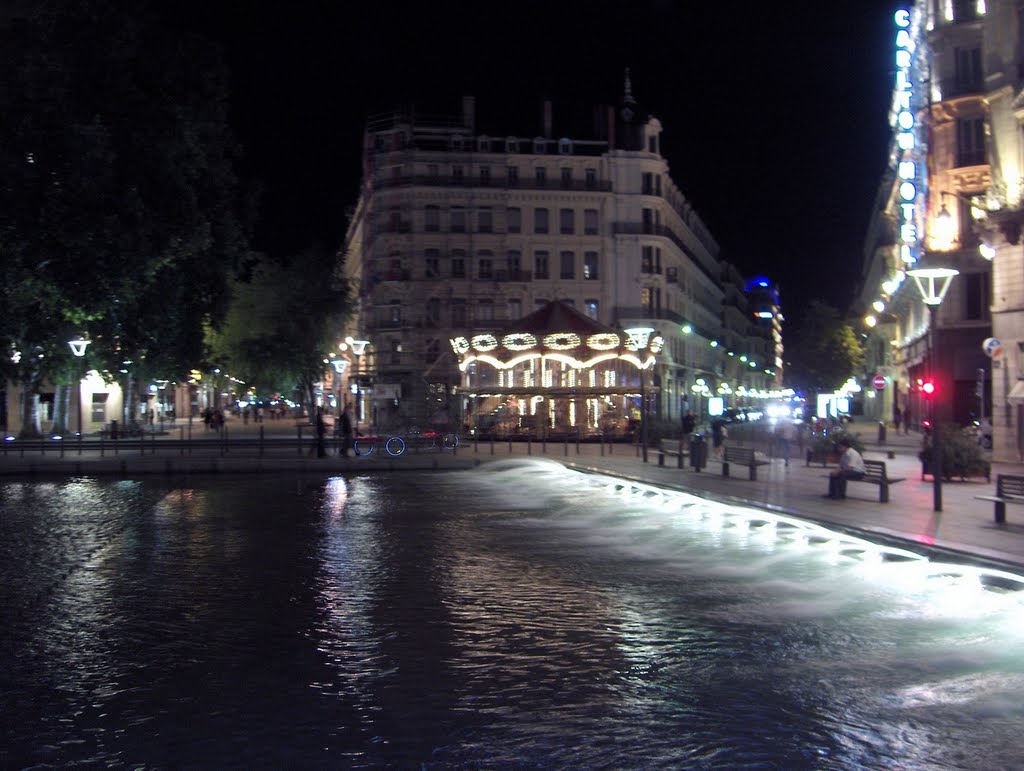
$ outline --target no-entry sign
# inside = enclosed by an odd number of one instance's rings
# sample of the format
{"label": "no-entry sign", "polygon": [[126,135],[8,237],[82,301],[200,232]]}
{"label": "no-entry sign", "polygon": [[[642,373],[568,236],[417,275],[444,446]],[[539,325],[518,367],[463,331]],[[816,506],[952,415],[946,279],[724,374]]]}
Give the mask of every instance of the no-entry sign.
{"label": "no-entry sign", "polygon": [[884,376],[880,375],[876,375],[873,377],[872,384],[876,390],[881,390],[885,388],[886,384],[886,380]]}

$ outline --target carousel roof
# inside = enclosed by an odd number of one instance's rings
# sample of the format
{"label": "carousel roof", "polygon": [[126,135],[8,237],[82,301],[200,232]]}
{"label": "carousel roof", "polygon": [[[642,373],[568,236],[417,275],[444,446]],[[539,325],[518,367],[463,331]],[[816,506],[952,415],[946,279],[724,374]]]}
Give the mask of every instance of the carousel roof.
{"label": "carousel roof", "polygon": [[506,332],[527,332],[542,336],[550,332],[574,332],[582,336],[603,333],[618,333],[616,329],[602,324],[578,311],[575,307],[561,300],[553,300],[532,313],[512,322],[506,326]]}

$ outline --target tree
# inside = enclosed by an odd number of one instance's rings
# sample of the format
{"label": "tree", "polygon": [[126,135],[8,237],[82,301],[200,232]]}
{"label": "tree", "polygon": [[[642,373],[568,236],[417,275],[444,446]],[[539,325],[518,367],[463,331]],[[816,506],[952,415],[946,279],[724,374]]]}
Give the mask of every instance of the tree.
{"label": "tree", "polygon": [[24,15],[0,23],[0,54],[4,75],[0,80],[0,150],[0,335],[2,376],[19,382],[26,397],[22,407],[23,434],[37,433],[38,421],[32,410],[40,384],[69,370],[68,336],[87,333],[92,340],[88,362],[112,379],[124,362],[183,373],[202,356],[202,327],[224,315],[228,274],[247,249],[246,204],[239,196],[233,165],[240,154],[227,125],[227,74],[218,50],[195,36],[166,34],[157,18],[127,0],[85,0],[81,2],[25,4]]}
{"label": "tree", "polygon": [[816,300],[811,302],[791,343],[787,342],[787,381],[790,386],[811,393],[830,393],[838,388],[851,376],[863,370],[864,350],[853,328],[845,322],[837,309],[825,302]]}
{"label": "tree", "polygon": [[212,359],[248,384],[264,391],[300,391],[311,416],[314,412],[314,386],[323,376],[325,354],[335,349],[345,321],[350,315],[351,290],[342,277],[341,266],[335,253],[320,246],[314,246],[284,263],[261,255],[247,280],[237,280],[232,287],[232,301],[224,324],[217,330],[211,330],[209,340]]}

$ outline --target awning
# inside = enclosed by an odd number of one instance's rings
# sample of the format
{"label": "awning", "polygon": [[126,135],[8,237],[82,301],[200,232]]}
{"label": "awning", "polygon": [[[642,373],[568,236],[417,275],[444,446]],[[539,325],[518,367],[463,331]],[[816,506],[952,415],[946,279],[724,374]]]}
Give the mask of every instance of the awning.
{"label": "awning", "polygon": [[1011,390],[1007,397],[1008,399],[1015,400],[1020,400],[1024,401],[1024,380],[1018,380]]}

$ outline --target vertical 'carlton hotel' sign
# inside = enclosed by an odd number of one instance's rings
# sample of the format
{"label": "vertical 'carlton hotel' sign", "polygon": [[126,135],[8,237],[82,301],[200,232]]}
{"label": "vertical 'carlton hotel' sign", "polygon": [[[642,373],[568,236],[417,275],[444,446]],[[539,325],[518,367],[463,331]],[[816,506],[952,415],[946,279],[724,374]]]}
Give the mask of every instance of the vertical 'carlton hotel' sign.
{"label": "vertical 'carlton hotel' sign", "polygon": [[919,248],[917,213],[920,183],[920,165],[918,161],[920,154],[916,121],[913,109],[914,87],[914,41],[911,33],[912,21],[910,10],[901,9],[895,12],[894,19],[897,30],[896,37],[896,77],[893,110],[895,121],[897,152],[897,172],[899,179],[899,237],[901,261],[906,265],[917,263]]}

